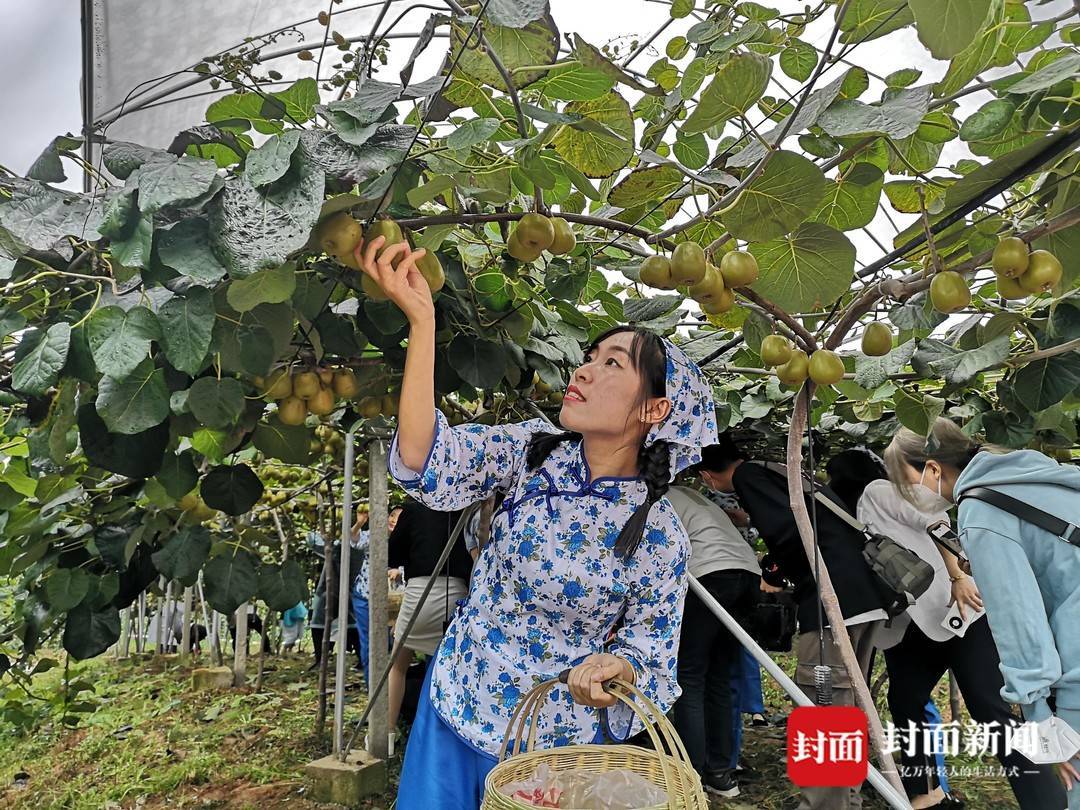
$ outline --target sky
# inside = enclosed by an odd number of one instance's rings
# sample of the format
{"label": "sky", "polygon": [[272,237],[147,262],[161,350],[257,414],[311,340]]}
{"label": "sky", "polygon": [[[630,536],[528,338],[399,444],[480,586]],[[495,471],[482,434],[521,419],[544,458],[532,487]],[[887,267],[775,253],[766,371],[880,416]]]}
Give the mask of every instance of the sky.
{"label": "sky", "polygon": [[[55,135],[81,129],[80,95],[81,51],[79,0],[0,0],[0,107],[7,121],[0,143],[0,164],[22,174]],[[114,12],[109,23],[134,29],[116,38],[121,45],[109,64],[112,92],[118,97],[145,78],[191,63],[191,56],[224,37],[231,43],[236,35],[264,31],[285,14],[289,20],[325,6],[324,0],[196,0],[164,6],[139,0],[104,0],[105,7]],[[646,37],[668,18],[669,5],[655,0],[552,0],[552,14],[564,33],[575,31],[594,44],[621,42],[624,54],[633,37]],[[924,71],[920,84],[942,77],[948,63],[934,60],[919,43],[912,27],[860,45],[849,58],[880,77],[903,67],[916,66]],[[694,19],[677,20],[632,66],[644,71],[661,53],[668,37],[685,32]],[[416,65],[414,81],[434,74],[444,49],[443,40],[435,41]],[[857,249],[860,265],[871,262],[883,253],[863,232],[848,232]],[[370,24],[369,11],[354,12],[351,24],[341,17],[341,30],[347,36],[365,34]],[[817,46],[823,45],[832,27],[831,13],[808,28],[803,37]],[[893,240],[894,228],[880,212],[869,228],[886,247]],[[389,57],[392,76],[411,50],[412,40],[395,40]],[[1056,0],[1046,5],[1029,4],[1035,18],[1045,19],[1068,7],[1069,0]],[[961,120],[992,96],[978,92],[961,100]],[[941,162],[944,166],[968,155],[962,143],[948,143]],[[417,9],[397,30],[415,32],[431,12]],[[804,0],[772,0],[771,5],[785,13],[802,12]],[[797,85],[777,70],[768,93],[777,95],[781,87],[792,90]],[[191,102],[190,115],[185,111],[183,122],[193,124],[208,100],[201,98]],[[880,94],[883,84],[875,78],[863,99],[871,100]],[[305,66],[291,57],[281,60],[285,73]],[[822,77],[822,85],[839,76],[845,65],[837,65]],[[190,11],[201,4],[213,20]],[[909,220],[893,214],[893,221],[903,228]],[[75,171],[69,171],[71,187],[79,187]],[[180,127],[171,125],[167,136],[163,146]],[[357,5],[359,0],[347,0],[342,9]],[[276,47],[294,44],[296,40],[284,39]],[[148,115],[166,115],[164,107]],[[634,92],[620,87],[633,100]]]}

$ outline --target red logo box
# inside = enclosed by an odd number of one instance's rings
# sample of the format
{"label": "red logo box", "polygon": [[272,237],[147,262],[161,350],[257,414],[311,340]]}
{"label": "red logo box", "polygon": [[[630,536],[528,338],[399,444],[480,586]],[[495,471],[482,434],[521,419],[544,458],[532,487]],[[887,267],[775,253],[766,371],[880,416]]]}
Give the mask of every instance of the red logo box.
{"label": "red logo box", "polygon": [[799,787],[852,787],[860,785],[866,779],[868,770],[868,722],[865,714],[860,708],[847,706],[827,707],[796,707],[789,716],[787,724],[787,770],[789,779]]}

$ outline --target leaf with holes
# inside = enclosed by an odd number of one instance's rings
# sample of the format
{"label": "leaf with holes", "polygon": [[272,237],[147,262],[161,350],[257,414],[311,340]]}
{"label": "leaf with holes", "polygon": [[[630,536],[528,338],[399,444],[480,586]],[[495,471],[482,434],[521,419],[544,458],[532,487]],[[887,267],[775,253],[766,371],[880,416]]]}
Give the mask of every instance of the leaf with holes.
{"label": "leaf with holes", "polygon": [[826,180],[820,169],[811,161],[796,153],[781,150],[775,154],[761,174],[742,191],[736,201],[719,215],[721,220],[733,237],[750,241],[766,241],[788,233],[806,220],[825,194]]}
{"label": "leaf with holes", "polygon": [[52,325],[46,330],[36,329],[24,333],[15,354],[15,364],[11,373],[12,387],[17,391],[36,396],[44,395],[57,381],[66,361],[70,344],[71,328],[69,324],[60,322]]}
{"label": "leaf with holes", "polygon": [[198,577],[199,572],[211,552],[212,540],[208,531],[201,526],[188,526],[183,528],[167,540],[163,546],[152,554],[152,561],[157,570],[169,580],[179,580],[185,586],[194,584]]}
{"label": "leaf with holes", "polygon": [[810,219],[826,224],[841,231],[849,231],[870,225],[875,216],[882,189],[884,175],[881,169],[868,163],[857,163],[847,171],[842,173],[834,180],[828,180],[824,197]]}
{"label": "leaf with holes", "polygon": [[159,323],[153,312],[142,306],[137,306],[125,311],[117,306],[107,306],[94,312],[87,323],[87,340],[97,368],[103,373],[112,377],[120,378],[127,375],[149,356],[152,342],[161,337]]}
{"label": "leaf with holes", "polygon": [[159,309],[157,317],[161,333],[161,339],[165,355],[174,368],[191,375],[197,374],[203,367],[210,346],[214,324],[216,319],[212,293],[203,287],[191,286],[181,295],[174,296]]}
{"label": "leaf with holes", "polygon": [[264,564],[259,568],[257,592],[258,596],[271,610],[285,612],[308,598],[307,578],[300,566],[293,560],[288,560],[280,565]]}
{"label": "leaf with holes", "polygon": [[566,105],[565,112],[569,114],[578,114],[605,127],[610,133],[589,131],[569,126],[563,127],[553,140],[553,146],[563,158],[587,176],[596,178],[607,177],[625,166],[634,154],[634,123],[629,104],[617,93],[613,91],[591,101],[573,102]]}
{"label": "leaf with holes", "polygon": [[246,464],[217,466],[203,478],[200,487],[200,493],[207,505],[231,515],[239,515],[248,511],[257,503],[263,492],[263,486],[259,478]]}
{"label": "leaf with holes", "polygon": [[119,378],[104,376],[99,385],[97,398],[95,404],[98,412],[111,432],[130,435],[148,430],[164,422],[169,417],[169,392],[166,386],[163,370],[155,368],[153,361],[149,357],[138,364],[129,375]]}
{"label": "leaf with holes", "polygon": [[771,75],[772,63],[767,57],[751,52],[734,55],[722,65],[709,85],[701,94],[698,104],[682,126],[681,131],[687,134],[703,132],[746,111],[760,99],[766,88]]}
{"label": "leaf with holes", "polygon": [[207,601],[214,610],[228,615],[234,613],[239,606],[256,595],[258,588],[258,558],[249,551],[233,549],[215,557],[208,562],[203,571],[205,595]]}
{"label": "leaf with holes", "polygon": [[803,312],[829,306],[849,289],[854,270],[855,247],[843,234],[823,224],[808,222],[788,236],[771,241],[751,244],[750,251],[757,259],[760,269],[760,276],[753,289],[788,312]]}

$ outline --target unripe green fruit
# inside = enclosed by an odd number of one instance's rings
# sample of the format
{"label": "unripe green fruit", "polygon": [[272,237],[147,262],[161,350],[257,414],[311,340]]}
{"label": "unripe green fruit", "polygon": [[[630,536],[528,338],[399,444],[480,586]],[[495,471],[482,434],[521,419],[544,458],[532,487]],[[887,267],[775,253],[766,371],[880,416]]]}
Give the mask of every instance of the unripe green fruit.
{"label": "unripe green fruit", "polygon": [[862,337],[861,349],[866,356],[885,356],[892,350],[893,336],[888,326],[879,321],[874,321],[867,325]]}
{"label": "unripe green fruit", "polygon": [[760,355],[763,363],[768,366],[774,367],[783,365],[791,359],[793,348],[789,340],[781,335],[768,335],[761,342]]}
{"label": "unripe green fruit", "polygon": [[962,309],[970,303],[971,293],[965,280],[960,274],[953,271],[943,271],[936,274],[931,281],[930,290],[931,301],[935,309],[943,313],[948,314]]}
{"label": "unripe green fruit", "polygon": [[818,385],[832,385],[840,381],[843,377],[845,370],[843,362],[839,355],[829,350],[819,349],[813,353],[809,361],[808,369],[810,378]]}
{"label": "unripe green fruit", "polygon": [[994,272],[1000,277],[1016,278],[1023,274],[1027,269],[1029,262],[1029,253],[1027,244],[1021,239],[1017,237],[1003,237],[993,251],[992,264]]}

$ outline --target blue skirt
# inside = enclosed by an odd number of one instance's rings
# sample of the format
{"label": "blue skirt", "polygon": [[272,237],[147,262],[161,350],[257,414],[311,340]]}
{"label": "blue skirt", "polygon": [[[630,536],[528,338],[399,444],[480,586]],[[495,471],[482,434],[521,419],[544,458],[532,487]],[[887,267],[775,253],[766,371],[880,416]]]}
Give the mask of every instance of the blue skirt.
{"label": "blue skirt", "polygon": [[496,758],[475,749],[461,738],[436,712],[430,697],[432,673],[435,661],[431,659],[425,676],[416,717],[409,734],[396,802],[396,810],[478,810],[483,799],[485,778],[497,762]]}

